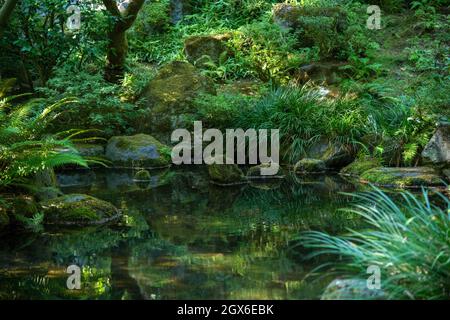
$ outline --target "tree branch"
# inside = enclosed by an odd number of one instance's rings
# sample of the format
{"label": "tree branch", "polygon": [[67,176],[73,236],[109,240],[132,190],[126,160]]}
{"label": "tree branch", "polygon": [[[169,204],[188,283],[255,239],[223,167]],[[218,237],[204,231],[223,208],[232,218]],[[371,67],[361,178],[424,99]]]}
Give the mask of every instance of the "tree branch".
{"label": "tree branch", "polygon": [[121,17],[121,14],[117,6],[117,4],[115,0],[103,0],[103,3],[108,11],[114,16],[117,17]]}

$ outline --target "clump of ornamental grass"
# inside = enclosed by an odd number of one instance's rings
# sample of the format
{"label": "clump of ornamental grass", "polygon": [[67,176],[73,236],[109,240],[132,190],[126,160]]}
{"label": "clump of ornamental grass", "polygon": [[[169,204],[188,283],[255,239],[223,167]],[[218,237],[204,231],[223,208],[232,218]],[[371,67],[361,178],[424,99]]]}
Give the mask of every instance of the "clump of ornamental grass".
{"label": "clump of ornamental grass", "polygon": [[[301,234],[300,245],[313,250],[308,258],[316,257],[324,254],[337,256],[341,258],[333,270],[342,276],[368,278],[367,271],[368,266],[374,265],[379,267],[381,271],[381,288],[390,299],[448,299],[450,294],[450,201],[444,194],[434,193],[432,197],[424,188],[419,196],[406,191],[390,196],[375,187],[373,191],[353,195],[358,201],[350,211],[362,217],[369,227],[362,231],[349,230],[349,234],[342,236],[332,236],[324,233],[312,231]],[[326,268],[330,265],[323,264],[318,268]]]}

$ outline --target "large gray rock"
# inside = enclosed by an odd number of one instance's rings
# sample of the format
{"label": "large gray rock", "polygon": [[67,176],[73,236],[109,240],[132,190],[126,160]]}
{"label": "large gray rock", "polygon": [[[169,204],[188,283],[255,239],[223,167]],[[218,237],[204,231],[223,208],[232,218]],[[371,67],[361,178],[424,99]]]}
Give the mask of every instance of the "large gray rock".
{"label": "large gray rock", "polygon": [[376,300],[385,299],[385,293],[380,289],[369,289],[367,285],[367,281],[360,279],[334,279],[327,287],[321,297],[321,300]]}
{"label": "large gray rock", "polygon": [[425,147],[422,153],[422,157],[426,162],[434,164],[450,164],[450,123],[442,123],[437,129],[435,133],[428,143]]}
{"label": "large gray rock", "polygon": [[120,136],[112,137],[108,142],[106,149],[106,158],[112,162],[115,167],[120,167],[131,168],[135,167],[150,168],[166,167],[171,164],[170,149],[169,147],[161,143],[152,136],[144,134],[138,134],[133,136]]}
{"label": "large gray rock", "polygon": [[46,201],[40,203],[42,210],[45,215],[45,224],[66,225],[95,225],[102,224],[116,220],[120,218],[120,211],[113,205],[105,201],[83,194],[70,194]]}

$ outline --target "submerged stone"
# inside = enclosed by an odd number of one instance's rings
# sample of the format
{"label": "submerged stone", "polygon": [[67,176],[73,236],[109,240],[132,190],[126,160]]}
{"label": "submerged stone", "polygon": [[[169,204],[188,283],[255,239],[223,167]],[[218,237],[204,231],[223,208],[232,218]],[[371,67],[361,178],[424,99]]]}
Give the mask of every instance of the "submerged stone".
{"label": "submerged stone", "polygon": [[45,215],[45,219],[44,223],[48,224],[63,225],[93,225],[102,224],[116,220],[120,217],[120,211],[113,205],[108,202],[98,199],[88,195],[80,194],[69,194],[57,198],[42,202],[40,204]]}
{"label": "submerged stone", "polygon": [[378,168],[374,168],[364,172],[361,176],[361,180],[382,186],[401,187],[435,186],[444,186],[442,179],[438,173],[434,168],[426,167],[407,167],[403,168],[391,167],[380,167]]}
{"label": "submerged stone", "polygon": [[153,137],[145,134],[139,134],[132,136],[120,136],[112,137],[108,142],[106,149],[106,158],[111,161],[115,167],[133,168],[134,167],[151,168],[166,167],[171,164],[170,149],[169,147],[163,144]]}

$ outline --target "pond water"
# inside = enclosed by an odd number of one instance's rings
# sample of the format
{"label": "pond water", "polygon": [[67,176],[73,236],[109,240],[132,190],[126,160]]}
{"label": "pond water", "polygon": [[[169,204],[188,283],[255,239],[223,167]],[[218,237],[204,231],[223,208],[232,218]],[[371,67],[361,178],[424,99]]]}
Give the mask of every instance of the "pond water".
{"label": "pond water", "polygon": [[[313,261],[303,259],[306,253],[293,246],[300,233],[307,230],[320,230],[335,234],[341,233],[348,227],[357,228],[358,220],[349,213],[338,210],[349,206],[349,198],[339,193],[355,191],[355,186],[337,176],[298,177],[287,174],[285,179],[224,188],[209,184],[204,168],[152,172],[152,180],[147,183],[134,183],[132,171],[104,170],[62,172],[58,177],[64,193],[86,193],[113,203],[126,214],[124,225],[93,227],[78,229],[47,229],[41,232],[3,235],[1,239],[0,258],[0,299],[318,299],[326,286],[332,279],[330,275],[308,276],[318,264],[330,261]],[[67,266],[75,264],[82,268],[81,290],[67,290]]]}

